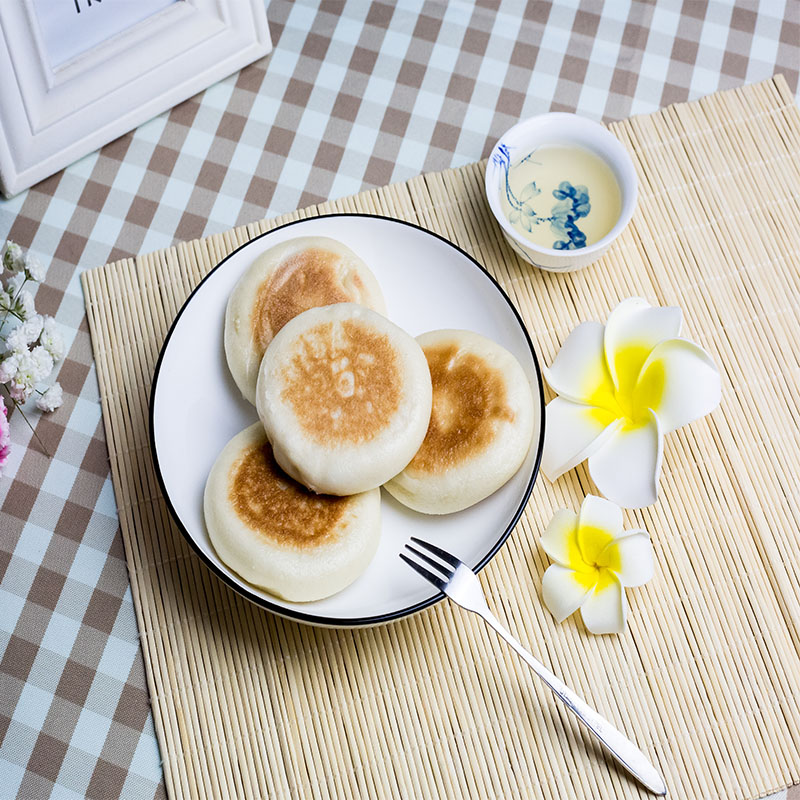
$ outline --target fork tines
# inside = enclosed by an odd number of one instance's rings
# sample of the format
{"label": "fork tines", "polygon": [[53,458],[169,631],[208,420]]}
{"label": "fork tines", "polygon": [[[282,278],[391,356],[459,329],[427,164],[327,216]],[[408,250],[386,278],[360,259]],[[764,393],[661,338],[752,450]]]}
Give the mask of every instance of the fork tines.
{"label": "fork tines", "polygon": [[[439,591],[444,592],[446,583],[420,564],[408,557],[404,553],[400,553],[400,558],[404,561],[425,579],[436,587]],[[406,545],[411,550],[410,546]]]}
{"label": "fork tines", "polygon": [[411,541],[435,554],[452,566],[448,566],[439,562],[420,550],[408,544],[404,546],[409,552],[435,569],[436,573],[432,572],[417,561],[410,558],[404,553],[400,553],[400,557],[419,574],[444,593],[447,582],[453,577],[454,569],[460,563],[456,557],[437,547],[415,537],[411,537]]}
{"label": "fork tines", "polygon": [[457,568],[460,563],[459,559],[450,553],[434,545],[420,539],[412,536],[411,541],[423,547],[451,565],[453,568]]}

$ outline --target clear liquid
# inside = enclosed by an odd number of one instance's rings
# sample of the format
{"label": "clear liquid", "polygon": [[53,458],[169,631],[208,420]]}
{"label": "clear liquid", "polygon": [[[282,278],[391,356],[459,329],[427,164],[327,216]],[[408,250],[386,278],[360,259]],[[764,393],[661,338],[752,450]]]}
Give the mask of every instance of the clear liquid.
{"label": "clear liquid", "polygon": [[598,241],[611,231],[620,216],[621,206],[621,191],[612,170],[604,160],[590,150],[578,146],[544,145],[507,167],[507,180],[502,181],[500,189],[501,208],[515,230],[528,240],[541,247],[556,249],[579,249]]}

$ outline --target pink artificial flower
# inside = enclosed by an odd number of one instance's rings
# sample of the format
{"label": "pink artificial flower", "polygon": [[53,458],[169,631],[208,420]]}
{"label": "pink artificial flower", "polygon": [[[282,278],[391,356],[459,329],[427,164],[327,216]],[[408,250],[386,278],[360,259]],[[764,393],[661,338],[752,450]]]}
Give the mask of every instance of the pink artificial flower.
{"label": "pink artificial flower", "polygon": [[10,427],[7,418],[8,411],[1,395],[0,397],[0,476],[2,476],[2,471],[4,466],[9,458],[11,446],[10,439]]}

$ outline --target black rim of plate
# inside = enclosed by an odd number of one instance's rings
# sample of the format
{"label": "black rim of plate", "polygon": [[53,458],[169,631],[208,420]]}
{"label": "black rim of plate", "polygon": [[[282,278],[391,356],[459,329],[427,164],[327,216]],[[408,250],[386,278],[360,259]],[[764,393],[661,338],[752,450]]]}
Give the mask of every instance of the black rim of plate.
{"label": "black rim of plate", "polygon": [[180,518],[172,502],[162,474],[154,432],[155,402],[161,366],[173,333],[191,301],[207,280],[233,256],[254,242],[291,226],[320,219],[343,218],[368,218],[408,226],[440,240],[457,251],[476,267],[487,277],[511,310],[530,350],[537,376],[541,414],[540,435],[531,476],[511,520],[487,553],[473,569],[478,573],[493,558],[508,538],[522,515],[538,475],[543,451],[545,427],[545,408],[542,372],[532,341],[518,311],[506,293],[496,280],[477,260],[443,236],[410,222],[374,214],[360,213],[334,213],[296,220],[274,228],[250,240],[236,249],[209,271],[187,298],[170,327],[160,352],[154,373],[149,402],[150,445],[157,478],[163,496],[172,517],[183,536],[206,566],[229,587],[252,602],[280,616],[311,624],[342,628],[376,625],[400,619],[422,610],[442,600],[446,596],[440,591],[419,602],[399,610],[378,615],[350,618],[329,617],[288,608],[264,598],[249,589],[245,582],[238,583],[220,569],[202,550]]}

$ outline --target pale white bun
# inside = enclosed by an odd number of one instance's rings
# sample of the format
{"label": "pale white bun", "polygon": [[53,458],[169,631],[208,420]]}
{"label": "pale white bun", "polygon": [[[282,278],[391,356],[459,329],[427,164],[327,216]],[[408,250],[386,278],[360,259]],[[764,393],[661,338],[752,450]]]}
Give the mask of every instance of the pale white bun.
{"label": "pale white bun", "polygon": [[290,601],[312,601],[334,594],[352,583],[367,567],[377,548],[380,535],[380,489],[348,497],[333,497],[313,494],[278,469],[261,423],[255,423],[233,438],[219,455],[208,477],[204,495],[204,513],[210,539],[222,561],[248,582]]}
{"label": "pale white bun", "polygon": [[385,305],[381,289],[369,268],[352,250],[336,240],[326,237],[298,237],[273,247],[258,257],[239,280],[230,296],[226,310],[224,337],[226,358],[234,380],[245,398],[255,405],[255,392],[259,366],[267,346],[274,336],[290,319],[309,308],[343,302],[355,302],[385,313]]}
{"label": "pale white bun", "polygon": [[281,468],[314,491],[340,495],[353,494],[377,487],[406,467],[424,439],[430,417],[432,394],[428,364],[418,342],[383,316],[360,305],[345,303],[307,310],[286,324],[271,342],[261,363],[256,394],[258,412]]}
{"label": "pale white bun", "polygon": [[384,486],[399,501],[412,509],[429,514],[451,513],[469,507],[495,492],[517,472],[527,455],[532,438],[534,423],[533,396],[526,374],[516,358],[500,345],[476,333],[458,330],[441,330],[423,334],[417,338],[428,360],[433,384],[433,406],[429,429],[421,448],[406,468]]}

